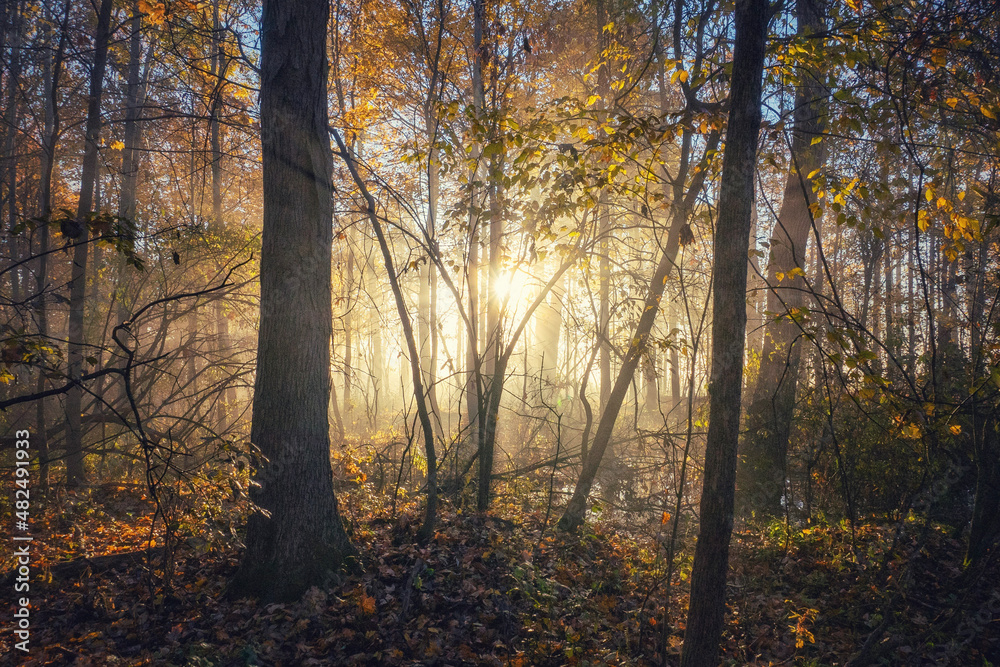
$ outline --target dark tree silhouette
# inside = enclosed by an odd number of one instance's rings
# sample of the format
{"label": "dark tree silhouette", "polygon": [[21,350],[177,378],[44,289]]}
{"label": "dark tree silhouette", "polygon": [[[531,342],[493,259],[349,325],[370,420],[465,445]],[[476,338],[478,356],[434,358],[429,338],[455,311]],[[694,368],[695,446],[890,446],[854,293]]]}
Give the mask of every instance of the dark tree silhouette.
{"label": "dark tree silhouette", "polygon": [[235,594],[251,594],[266,600],[292,600],[345,564],[355,554],[342,525],[332,484],[328,414],[331,387],[330,352],[332,329],[331,276],[332,224],[332,155],[328,131],[326,34],[327,0],[264,1],[262,19],[261,108],[264,202],[261,266],[261,310],[251,440],[262,454],[252,498],[260,510],[248,521],[246,553],[230,589]]}
{"label": "dark tree silhouette", "polygon": [[707,435],[699,535],[693,565],[689,613],[681,663],[683,667],[700,667],[716,664],[724,617],[726,584],[732,526],[746,326],[746,266],[753,201],[756,154],[761,118],[762,75],[768,25],[773,11],[767,0],[742,0],[736,4],[736,29],[729,116],[722,173],[718,220],[715,232],[715,259],[713,292],[712,363],[710,382],[710,421]]}

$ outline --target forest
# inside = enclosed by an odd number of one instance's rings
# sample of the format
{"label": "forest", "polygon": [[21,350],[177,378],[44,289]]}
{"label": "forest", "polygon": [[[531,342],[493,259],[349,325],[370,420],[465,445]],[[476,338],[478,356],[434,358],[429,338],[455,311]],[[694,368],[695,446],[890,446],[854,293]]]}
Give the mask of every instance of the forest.
{"label": "forest", "polygon": [[4,665],[663,665],[943,665],[989,667],[1000,660],[1000,4],[978,0],[0,0],[0,509]]}

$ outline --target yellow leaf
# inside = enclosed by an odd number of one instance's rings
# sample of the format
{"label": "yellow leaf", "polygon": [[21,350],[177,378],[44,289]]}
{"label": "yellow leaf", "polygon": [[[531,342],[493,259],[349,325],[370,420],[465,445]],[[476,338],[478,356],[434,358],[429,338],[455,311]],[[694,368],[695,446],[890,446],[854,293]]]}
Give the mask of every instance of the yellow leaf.
{"label": "yellow leaf", "polygon": [[819,143],[822,141],[822,137],[814,137],[812,140],[810,145],[814,145]]}
{"label": "yellow leaf", "polygon": [[115,140],[109,147],[113,150],[119,151],[125,148],[123,141],[119,140]]}
{"label": "yellow leaf", "polygon": [[807,175],[807,179],[812,179],[820,173],[821,169],[822,168],[817,168],[811,172]]}
{"label": "yellow leaf", "polygon": [[928,202],[932,201],[934,197],[934,195],[933,190],[929,187],[928,187],[925,192],[925,197]]}
{"label": "yellow leaf", "polygon": [[956,424],[949,427],[949,431],[954,435],[956,435],[956,436],[961,434],[961,426]]}
{"label": "yellow leaf", "polygon": [[953,97],[946,100],[946,104],[953,109],[957,106],[958,100],[958,99]]}
{"label": "yellow leaf", "polygon": [[783,280],[785,276],[784,272],[776,272],[776,277],[779,282]]}
{"label": "yellow leaf", "polygon": [[592,95],[587,98],[586,106],[591,106],[601,99],[599,95]]}
{"label": "yellow leaf", "polygon": [[680,70],[678,73],[678,79],[683,83],[687,81],[688,77],[688,72],[685,70]]}
{"label": "yellow leaf", "polygon": [[362,593],[362,596],[359,602],[359,605],[363,613],[370,615],[375,613],[376,607],[376,603],[375,598],[367,595],[367,593]]}
{"label": "yellow leaf", "polygon": [[805,274],[804,270],[800,267],[794,267],[789,273],[790,276],[800,276],[804,277],[806,275]]}
{"label": "yellow leaf", "polygon": [[990,119],[995,119],[997,118],[994,112],[985,106],[981,106],[980,109],[983,115]]}
{"label": "yellow leaf", "polygon": [[966,197],[965,191],[960,191],[957,196],[958,196],[959,201],[964,201],[965,195]]}
{"label": "yellow leaf", "polygon": [[948,203],[946,199],[942,197],[939,197],[936,203],[938,209],[940,209],[946,207]]}
{"label": "yellow leaf", "polygon": [[926,212],[922,210],[918,216],[918,227],[920,231],[925,232],[929,229],[930,224]]}
{"label": "yellow leaf", "polygon": [[662,514],[661,521],[661,525],[664,525],[670,520],[671,516],[668,512],[664,511]]}

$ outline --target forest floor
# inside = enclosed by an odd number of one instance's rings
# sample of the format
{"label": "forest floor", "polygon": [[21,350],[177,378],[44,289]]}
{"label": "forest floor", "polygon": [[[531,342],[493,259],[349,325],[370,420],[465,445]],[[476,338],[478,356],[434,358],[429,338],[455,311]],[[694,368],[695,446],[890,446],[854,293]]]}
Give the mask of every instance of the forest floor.
{"label": "forest floor", "polygon": [[[445,505],[433,540],[422,546],[413,543],[419,519],[416,506],[401,507],[395,518],[369,497],[343,502],[365,568],[322,590],[313,588],[298,603],[260,605],[250,600],[228,600],[222,593],[240,558],[230,527],[246,508],[207,492],[175,496],[170,510],[184,539],[175,550],[169,587],[162,576],[163,546],[148,541],[153,506],[139,487],[106,486],[75,493],[62,491],[32,502],[31,650],[22,664],[129,665],[648,665],[677,663],[683,637],[691,554],[680,553],[668,613],[664,619],[665,552],[658,541],[609,518],[589,525],[583,533],[568,536],[542,527],[546,507],[526,512],[521,501],[500,501],[493,515],[463,514]],[[912,519],[895,525],[850,527],[845,524],[788,529],[780,524],[734,535],[723,660],[726,665],[842,665],[862,651],[861,665],[990,665],[1000,662],[1000,567],[995,559],[973,573],[962,569],[963,545],[943,527]],[[13,577],[4,578],[3,619],[13,618]],[[0,638],[0,655],[18,657],[7,629]],[[152,577],[146,559],[126,557],[152,547]],[[14,561],[5,544],[2,572],[10,573]],[[10,509],[4,508],[0,520],[10,526]]]}

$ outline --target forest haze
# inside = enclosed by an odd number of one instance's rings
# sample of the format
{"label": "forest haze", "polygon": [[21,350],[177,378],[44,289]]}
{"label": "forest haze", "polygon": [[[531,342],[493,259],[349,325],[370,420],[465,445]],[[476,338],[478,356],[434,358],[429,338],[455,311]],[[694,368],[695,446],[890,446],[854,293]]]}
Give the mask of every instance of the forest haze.
{"label": "forest haze", "polygon": [[0,0],[0,478],[3,484],[3,659],[27,664],[190,665],[998,665],[1000,651],[1000,3],[987,0],[540,0]]}

